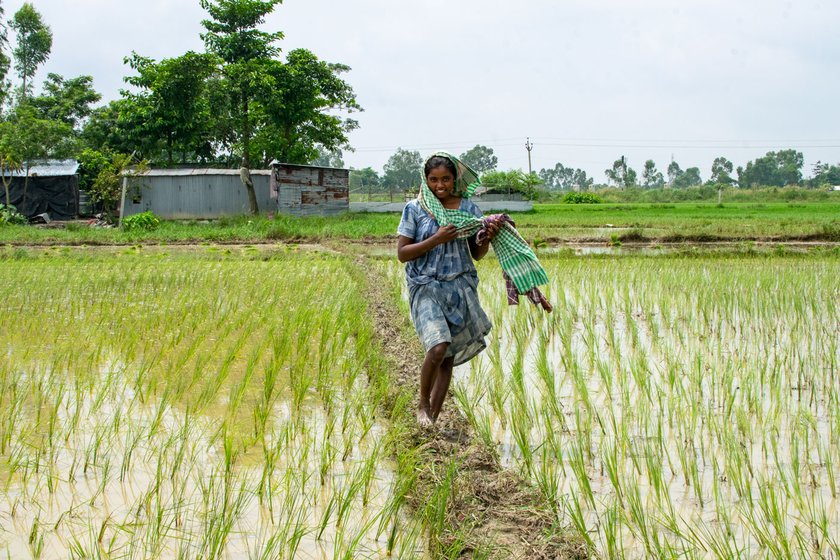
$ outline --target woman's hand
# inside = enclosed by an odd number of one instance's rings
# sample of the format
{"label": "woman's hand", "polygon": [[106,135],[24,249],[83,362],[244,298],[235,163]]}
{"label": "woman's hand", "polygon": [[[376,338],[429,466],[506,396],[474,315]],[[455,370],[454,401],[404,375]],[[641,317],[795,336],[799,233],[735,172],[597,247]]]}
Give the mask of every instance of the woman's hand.
{"label": "woman's hand", "polygon": [[486,224],[487,239],[490,240],[494,238],[496,234],[500,231],[501,227],[500,222],[493,220],[489,220]]}
{"label": "woman's hand", "polygon": [[457,228],[453,225],[450,224],[445,226],[440,227],[436,233],[432,236],[438,244],[443,244],[453,240],[457,238]]}

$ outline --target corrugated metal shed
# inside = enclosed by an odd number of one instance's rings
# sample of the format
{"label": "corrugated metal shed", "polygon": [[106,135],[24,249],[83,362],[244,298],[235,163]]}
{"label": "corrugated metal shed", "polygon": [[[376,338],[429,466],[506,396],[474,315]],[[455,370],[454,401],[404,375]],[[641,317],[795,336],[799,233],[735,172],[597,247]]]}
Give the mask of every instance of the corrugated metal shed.
{"label": "corrugated metal shed", "polygon": [[349,170],[343,169],[285,164],[276,164],[271,179],[272,198],[277,197],[277,211],[296,215],[332,215],[349,211]]}
{"label": "corrugated metal shed", "polygon": [[[239,169],[196,168],[180,168],[178,169],[150,169],[143,175],[146,177],[173,177],[196,176],[229,175],[233,175],[239,177]],[[251,176],[258,175],[264,175],[269,176],[270,170],[250,170]]]}
{"label": "corrugated metal shed", "polygon": [[[217,169],[160,169],[149,171],[143,175],[129,179],[124,208],[124,216],[150,211],[165,219],[207,219],[248,214],[250,207],[246,189],[239,179],[239,170]],[[269,196],[269,171],[252,171],[252,178],[259,208],[263,211],[274,209]]]}
{"label": "corrugated metal shed", "polygon": [[[52,177],[72,176],[76,174],[78,170],[79,164],[76,160],[68,159],[70,160],[52,160],[33,162],[29,169],[29,176]],[[10,173],[3,171],[3,176],[22,177],[26,177],[26,169],[24,165],[22,169],[14,171]]]}
{"label": "corrugated metal shed", "polygon": [[[209,219],[227,216],[247,214],[250,210],[247,192],[240,179],[238,169],[186,169],[156,169],[129,180],[124,209],[124,217],[149,210],[164,219]],[[349,170],[289,164],[279,164],[274,174],[269,170],[250,170],[260,212],[280,211],[298,215],[333,214],[349,210]]]}

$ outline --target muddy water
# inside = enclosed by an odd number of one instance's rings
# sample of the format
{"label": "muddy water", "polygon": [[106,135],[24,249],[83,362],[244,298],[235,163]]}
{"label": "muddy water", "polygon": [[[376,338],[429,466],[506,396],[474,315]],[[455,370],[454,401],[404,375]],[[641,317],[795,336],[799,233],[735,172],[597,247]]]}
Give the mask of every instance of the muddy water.
{"label": "muddy water", "polygon": [[[524,421],[535,460],[534,473],[546,468],[555,475],[559,496],[577,496],[593,536],[606,554],[605,524],[613,523],[622,551],[631,556],[650,554],[628,507],[628,492],[636,493],[647,517],[647,531],[655,527],[673,543],[684,542],[692,549],[705,537],[685,537],[698,528],[728,537],[743,553],[766,554],[757,529],[793,536],[798,532],[810,532],[819,550],[828,551],[840,534],[840,506],[831,477],[839,478],[837,390],[831,380],[840,361],[837,339],[840,329],[836,313],[827,307],[838,300],[819,288],[829,270],[811,266],[816,275],[803,281],[815,299],[802,303],[800,291],[785,292],[784,283],[776,282],[780,306],[755,295],[735,300],[723,290],[716,305],[701,303],[702,297],[674,298],[649,285],[642,292],[620,286],[628,271],[618,266],[605,283],[590,290],[562,287],[589,281],[561,268],[552,274],[563,283],[552,287],[554,300],[562,302],[551,319],[532,312],[529,304],[507,310],[496,303],[503,297],[497,288],[487,288],[483,296],[496,326],[490,349],[472,362],[456,369],[456,382],[480,416],[488,419],[503,462],[514,468],[526,468],[525,458],[513,424]],[[585,446],[586,477],[594,495],[595,508],[584,503],[580,481],[570,469],[572,450],[581,440]],[[541,358],[551,366],[555,381],[551,392],[538,372]],[[616,449],[619,486],[608,476],[605,460]],[[518,402],[515,375],[521,355],[525,405]],[[565,420],[545,421],[554,394]],[[672,517],[684,536],[678,539],[661,524]],[[559,455],[541,455],[549,440],[559,441]],[[775,525],[765,504],[777,504],[782,524]],[[658,491],[650,459],[661,467],[663,486]],[[691,271],[701,281],[710,271],[702,264]],[[733,284],[753,281],[747,264],[744,277],[733,278]],[[570,365],[578,369],[586,389],[577,386]],[[812,514],[825,521],[821,529],[811,523]],[[612,376],[612,386],[603,379],[602,368]],[[656,298],[645,295],[648,289],[656,291]],[[543,465],[540,458],[548,457],[552,464]]]}
{"label": "muddy water", "polygon": [[[0,502],[0,549],[12,558],[66,558],[71,551],[103,552],[128,557],[206,557],[215,550],[227,558],[251,557],[261,551],[291,551],[289,541],[298,538],[294,558],[331,559],[357,539],[354,557],[380,557],[386,555],[386,539],[392,523],[383,522],[383,535],[376,535],[394,483],[390,462],[375,444],[383,438],[384,427],[377,421],[362,440],[353,435],[351,445],[343,449],[340,437],[325,438],[326,414],[313,401],[294,414],[285,403],[276,406],[273,431],[265,447],[274,451],[274,464],[267,471],[262,461],[242,459],[240,465],[226,471],[224,445],[218,441],[217,422],[209,417],[189,417],[177,409],[158,403],[139,404],[129,389],[118,392],[117,398],[80,411],[85,423],[62,435],[67,440],[54,442],[47,459],[23,442],[15,442],[10,454],[17,465],[4,475],[4,489]],[[74,410],[66,406],[56,417],[57,426],[70,425]],[[403,515],[395,517],[401,532],[415,530]],[[409,539],[402,544],[414,556],[424,555]],[[347,500],[347,509],[338,520],[339,501]],[[338,445],[333,457],[321,451]]]}

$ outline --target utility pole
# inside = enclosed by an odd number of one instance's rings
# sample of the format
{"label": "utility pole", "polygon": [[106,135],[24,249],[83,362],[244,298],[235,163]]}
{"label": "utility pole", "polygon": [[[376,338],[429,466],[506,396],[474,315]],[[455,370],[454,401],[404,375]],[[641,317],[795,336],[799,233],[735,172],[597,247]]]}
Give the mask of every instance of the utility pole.
{"label": "utility pole", "polygon": [[528,190],[530,193],[531,179],[532,171],[531,156],[531,152],[533,148],[533,143],[530,142],[530,138],[527,136],[525,146],[528,153],[528,167],[529,171],[527,180]]}
{"label": "utility pole", "polygon": [[529,175],[530,176],[532,172],[531,156],[531,152],[533,148],[533,143],[531,143],[529,138],[530,137],[526,138],[526,142],[525,146],[528,153],[528,157]]}

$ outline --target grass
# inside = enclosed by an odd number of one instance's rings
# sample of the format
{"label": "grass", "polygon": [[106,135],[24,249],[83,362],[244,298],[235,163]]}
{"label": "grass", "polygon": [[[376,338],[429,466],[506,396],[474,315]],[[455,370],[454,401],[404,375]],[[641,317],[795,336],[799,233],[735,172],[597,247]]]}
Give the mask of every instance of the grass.
{"label": "grass", "polygon": [[[392,549],[422,555],[422,527],[400,507],[412,487],[393,466],[394,442],[400,439],[399,423],[376,420],[388,394],[388,374],[377,351],[351,262],[347,258],[315,253],[200,250],[170,256],[131,248],[115,253],[93,253],[82,250],[5,252],[0,259],[0,338],[3,342],[0,370],[0,550],[8,556],[157,558],[286,557],[325,555],[332,557],[381,557]],[[387,540],[376,531],[379,526],[394,528]]]}
{"label": "grass", "polygon": [[[65,247],[0,247],[0,501],[0,541],[8,556],[246,557],[412,557],[424,552],[455,558],[472,544],[467,533],[438,538],[446,529],[449,504],[457,498],[456,462],[440,463],[429,500],[407,516],[408,505],[416,498],[420,454],[413,436],[412,394],[394,387],[365,311],[363,275],[350,257],[295,247],[197,246],[181,250],[132,244],[106,250]],[[543,496],[558,526],[573,526],[594,554],[611,557],[836,556],[840,551],[836,472],[840,423],[838,316],[840,260],[836,251],[807,254],[745,251],[732,255],[695,252],[653,257],[595,257],[545,256],[555,314],[543,315],[526,303],[508,308],[495,261],[480,262],[482,300],[495,326],[484,354],[456,372],[454,396],[478,437],[502,463],[526,477]],[[377,264],[390,275],[389,290],[404,290],[401,267],[393,260]],[[257,227],[235,221],[229,227]]]}
{"label": "grass", "polygon": [[[840,259],[835,255],[788,257],[748,254],[737,256],[583,258],[549,257],[543,260],[553,281],[547,290],[557,309],[550,315],[541,314],[528,303],[508,308],[497,263],[481,262],[482,299],[495,325],[486,353],[456,371],[456,400],[470,405],[469,419],[478,434],[493,434],[503,463],[526,474],[552,505],[559,523],[571,523],[596,554],[611,557],[831,557],[840,551],[840,516],[835,506],[840,396],[837,383],[840,333]],[[399,282],[399,267],[394,265],[394,282]]]}
{"label": "grass", "polygon": [[[560,204],[537,204],[532,212],[512,214],[518,227],[527,240],[546,242],[594,241],[607,243],[655,241],[659,242],[761,240],[793,240],[840,241],[840,203],[831,200],[822,202],[772,203],[727,203],[721,206],[709,203],[570,205]],[[282,215],[269,219],[264,216],[227,218],[211,222],[163,222],[160,228],[150,232],[128,232],[105,228],[90,228],[76,222],[63,229],[26,226],[0,226],[0,244],[23,245],[29,244],[118,245],[172,243],[262,243],[276,241],[375,240],[387,242],[393,241],[400,214],[349,213],[334,217],[294,217]]]}

